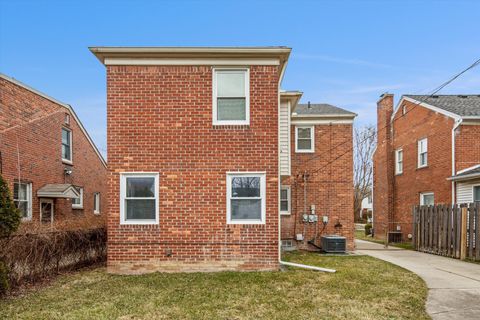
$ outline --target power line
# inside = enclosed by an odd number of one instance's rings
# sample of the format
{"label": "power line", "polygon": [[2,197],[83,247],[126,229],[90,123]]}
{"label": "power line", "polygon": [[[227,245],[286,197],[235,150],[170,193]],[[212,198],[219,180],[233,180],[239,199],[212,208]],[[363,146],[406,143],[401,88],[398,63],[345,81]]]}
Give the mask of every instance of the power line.
{"label": "power line", "polygon": [[[433,97],[437,93],[448,85],[454,81],[466,72],[472,69],[480,64],[480,58],[473,63],[465,69],[455,75],[451,78],[434,89],[434,91],[423,100],[415,99],[420,101],[419,103],[415,103],[414,107],[409,110],[397,118],[392,120],[392,123],[397,120],[403,117],[410,112],[423,103],[425,103],[428,99]],[[349,152],[353,151],[354,147],[348,148],[348,150],[332,160],[328,162],[323,166],[309,173],[312,174],[316,173],[325,168],[325,167],[339,159]],[[388,124],[383,127],[375,131],[364,139],[363,138],[362,143],[372,138],[381,130],[385,130],[389,126]],[[330,149],[329,152],[330,152],[344,144],[350,141],[348,140]],[[303,164],[314,159],[319,157],[321,155],[317,155],[311,158],[310,158],[302,163]]]}

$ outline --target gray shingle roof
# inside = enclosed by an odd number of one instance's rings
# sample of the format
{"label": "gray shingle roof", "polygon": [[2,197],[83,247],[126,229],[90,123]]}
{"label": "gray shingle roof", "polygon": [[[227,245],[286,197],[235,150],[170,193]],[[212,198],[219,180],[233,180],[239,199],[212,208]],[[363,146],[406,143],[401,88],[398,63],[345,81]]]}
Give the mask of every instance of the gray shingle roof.
{"label": "gray shingle roof", "polygon": [[476,116],[480,116],[480,94],[476,95],[435,95],[431,97],[427,95],[405,95],[405,96],[428,104],[442,109],[449,112],[453,113],[461,117]]}
{"label": "gray shingle roof", "polygon": [[328,115],[333,116],[331,115],[349,116],[354,117],[357,115],[354,113],[346,110],[329,104],[310,104],[310,109],[307,104],[298,104],[294,112],[300,115]]}
{"label": "gray shingle roof", "polygon": [[480,175],[480,164],[475,166],[474,166],[460,173],[458,173],[454,176],[449,178],[449,180],[462,180],[475,179],[479,177]]}

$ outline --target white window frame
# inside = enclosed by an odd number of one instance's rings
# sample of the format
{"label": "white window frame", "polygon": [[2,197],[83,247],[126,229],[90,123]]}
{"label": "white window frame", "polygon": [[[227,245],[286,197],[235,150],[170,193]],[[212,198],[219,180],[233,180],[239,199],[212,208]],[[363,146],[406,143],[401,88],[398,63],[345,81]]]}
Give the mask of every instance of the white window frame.
{"label": "white window frame", "polygon": [[[266,172],[227,172],[226,179],[227,188],[226,197],[226,206],[227,224],[265,224],[266,220]],[[231,195],[232,189],[231,187],[232,179],[238,177],[260,177],[260,188],[261,210],[261,220],[255,219],[233,220],[231,218]],[[251,199],[252,197],[246,198],[234,198],[237,199]]]}
{"label": "white window frame", "polygon": [[93,213],[99,215],[100,213],[100,192],[96,192],[92,195],[94,195],[94,204],[93,209],[94,209]]}
{"label": "white window frame", "polygon": [[[395,173],[398,175],[403,173],[403,167],[404,161],[403,159],[404,157],[402,148],[395,150]],[[401,153],[401,161],[399,156]]]}
{"label": "white window frame", "polygon": [[[70,164],[74,163],[73,162],[73,134],[71,129],[64,127],[62,127],[62,134],[64,130],[69,132],[69,137],[70,155],[70,159],[67,159],[63,158],[63,149],[62,152],[61,156],[62,158],[62,162]],[[62,142],[61,144],[63,147],[63,142],[61,141]]]}
{"label": "white window frame", "polygon": [[[120,174],[120,225],[159,225],[159,172],[124,172]],[[141,219],[127,220],[126,217],[125,207],[126,193],[126,182],[127,178],[154,178],[155,190],[154,189],[155,209],[155,219]],[[135,198],[138,199],[153,199],[151,198]]]}
{"label": "white window frame", "polygon": [[480,202],[480,199],[476,200],[475,199],[475,188],[480,188],[480,184],[476,184],[472,186],[472,201],[473,203],[478,202]]}
{"label": "white window frame", "polygon": [[280,202],[279,200],[280,214],[283,215],[290,215],[291,213],[291,188],[290,186],[282,185],[281,187],[281,191],[286,190],[287,190],[287,198],[288,206],[287,211],[282,211],[281,208],[281,201],[282,203],[281,192],[280,195]]}
{"label": "white window frame", "polygon": [[[212,69],[212,121],[213,125],[250,125],[250,70],[248,67],[236,68],[220,68],[216,67]],[[245,110],[246,120],[218,120],[217,117],[217,80],[217,72],[221,72],[224,71],[245,71]]]}
{"label": "white window frame", "polygon": [[26,200],[13,199],[14,201],[21,202],[27,202],[27,215],[26,217],[22,217],[22,221],[31,221],[32,219],[32,183],[24,182],[14,182],[14,187],[15,189],[15,184],[21,185],[25,185],[27,186],[26,193]]}
{"label": "white window frame", "polygon": [[405,115],[407,112],[407,106],[404,104],[402,107],[402,115]]}
{"label": "white window frame", "polygon": [[421,193],[420,194],[420,205],[425,205],[424,202],[424,196],[427,196],[432,195],[434,199],[434,203],[435,203],[435,199],[434,192],[423,192]]}
{"label": "white window frame", "polygon": [[75,209],[83,209],[83,205],[84,189],[83,187],[78,187],[80,196],[79,195],[80,203],[78,204],[72,202],[72,208]]}
{"label": "white window frame", "polygon": [[[315,130],[314,132],[315,126],[313,125],[297,125],[299,126],[295,126],[295,152],[298,153],[314,153],[315,151]],[[301,127],[301,129],[310,128],[311,149],[299,149],[298,146],[298,129],[300,129]]]}
{"label": "white window frame", "polygon": [[[419,140],[418,139],[417,146],[418,152],[417,167],[420,168],[427,167],[428,165],[428,138],[424,138]],[[423,165],[421,162],[421,154],[426,154],[425,161],[425,162]],[[425,152],[422,152],[422,147],[423,143],[425,146]]]}

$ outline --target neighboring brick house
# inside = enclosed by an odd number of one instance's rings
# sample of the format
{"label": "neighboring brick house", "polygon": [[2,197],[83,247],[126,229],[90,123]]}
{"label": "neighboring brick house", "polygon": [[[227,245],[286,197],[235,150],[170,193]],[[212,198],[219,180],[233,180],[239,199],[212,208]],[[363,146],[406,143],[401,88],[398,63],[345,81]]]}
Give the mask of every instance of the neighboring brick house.
{"label": "neighboring brick house", "polygon": [[[305,248],[308,242],[320,246],[320,236],[334,234],[345,236],[347,240],[347,249],[353,250],[354,215],[353,210],[353,121],[356,114],[328,104],[292,104],[289,140],[291,164],[291,171],[282,172],[281,183],[281,238],[285,246],[296,245]],[[317,216],[318,221],[304,223],[308,218],[304,214]]]}
{"label": "neighboring brick house", "polygon": [[45,224],[64,222],[91,216],[93,222],[103,223],[105,219],[106,195],[106,163],[99,152],[70,105],[62,103],[6,75],[0,74],[0,173],[6,180],[12,193],[15,203],[23,216],[23,222],[41,222]]}
{"label": "neighboring brick house", "polygon": [[468,174],[469,170],[474,170],[480,162],[480,95],[437,95],[433,96],[411,95],[403,95],[394,110],[392,94],[384,94],[378,102],[377,115],[378,140],[373,159],[374,165],[374,193],[373,198],[374,230],[377,237],[385,237],[386,231],[402,233],[404,240],[412,231],[412,210],[415,205],[443,204],[472,202],[474,198],[475,186],[479,183],[478,176]]}
{"label": "neighboring brick house", "polygon": [[[299,164],[290,163],[290,159],[312,158],[315,154],[296,154],[290,146],[295,130],[290,131],[291,122],[308,118],[308,125],[315,125],[316,154],[325,147],[320,144],[329,142],[328,147],[345,140],[351,145],[351,115],[346,124],[328,125],[328,115],[291,115],[302,93],[279,91],[290,50],[285,47],[189,48],[147,47],[138,48],[114,47],[96,47],[90,49],[107,68],[107,136],[109,165],[108,180],[108,271],[116,273],[138,273],[158,271],[277,270],[279,266],[280,244],[280,182],[299,172]],[[330,192],[333,198],[338,192],[343,202],[331,200],[333,224],[338,219],[343,226],[329,231],[345,234],[351,239],[353,216],[353,184],[351,152],[343,163],[346,182]],[[309,169],[318,168],[332,157],[329,152],[308,164]],[[317,201],[312,179],[307,200],[323,209],[323,203]],[[325,183],[324,188],[337,187],[322,172],[317,183]],[[290,231],[286,237],[291,238],[299,229]],[[318,190],[322,197],[328,196],[324,190]],[[338,134],[332,127],[339,128]]]}

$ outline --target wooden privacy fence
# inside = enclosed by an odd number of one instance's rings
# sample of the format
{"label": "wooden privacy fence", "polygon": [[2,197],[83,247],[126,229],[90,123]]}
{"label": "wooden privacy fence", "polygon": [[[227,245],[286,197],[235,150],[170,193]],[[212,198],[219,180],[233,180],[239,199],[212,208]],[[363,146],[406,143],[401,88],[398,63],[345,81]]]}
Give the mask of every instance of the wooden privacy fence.
{"label": "wooden privacy fence", "polygon": [[415,206],[413,210],[414,231],[413,236],[413,242],[415,250],[430,253],[461,259],[468,259],[480,261],[480,202],[463,205],[456,205]]}

